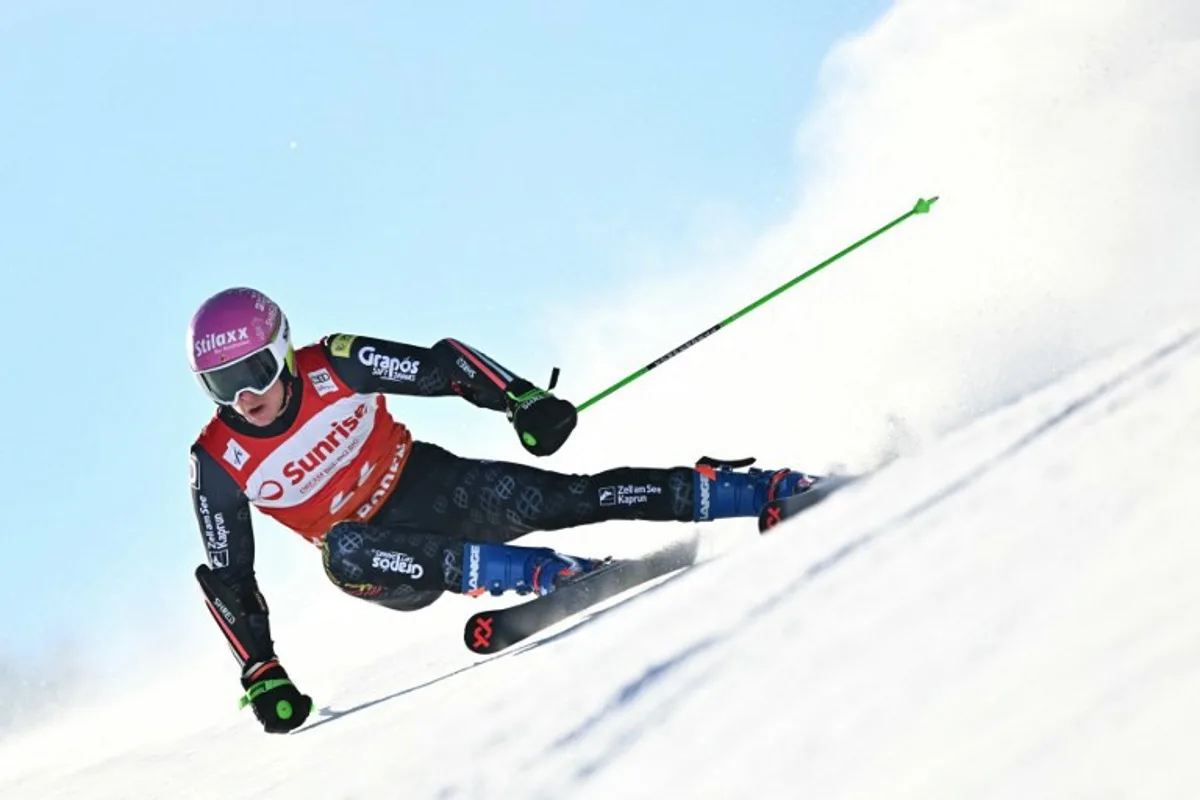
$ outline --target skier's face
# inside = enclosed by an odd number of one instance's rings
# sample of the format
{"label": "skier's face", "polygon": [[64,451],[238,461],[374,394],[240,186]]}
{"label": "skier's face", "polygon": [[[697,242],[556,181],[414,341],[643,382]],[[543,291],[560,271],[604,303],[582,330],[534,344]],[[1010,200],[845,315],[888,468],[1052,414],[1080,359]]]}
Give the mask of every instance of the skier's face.
{"label": "skier's face", "polygon": [[283,381],[277,379],[263,394],[259,395],[249,391],[242,391],[238,396],[234,407],[237,412],[250,423],[259,426],[266,426],[273,422],[283,411],[285,396],[285,387]]}

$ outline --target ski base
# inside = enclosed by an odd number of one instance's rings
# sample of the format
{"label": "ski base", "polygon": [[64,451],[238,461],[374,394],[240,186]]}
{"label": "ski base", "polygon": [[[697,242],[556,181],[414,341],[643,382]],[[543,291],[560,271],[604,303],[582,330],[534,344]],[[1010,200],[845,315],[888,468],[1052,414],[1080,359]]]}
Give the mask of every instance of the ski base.
{"label": "ski base", "polygon": [[758,517],[758,529],[760,534],[765,534],[781,522],[797,515],[814,506],[838,490],[854,482],[858,476],[850,475],[835,475],[823,478],[802,493],[770,501],[761,510]]}
{"label": "ski base", "polygon": [[558,587],[551,594],[535,598],[511,607],[474,613],[467,621],[464,631],[464,641],[468,649],[478,654],[497,653],[534,635],[546,628],[594,605],[641,584],[693,564],[697,558],[698,538],[694,537],[641,558],[614,561],[582,577]]}

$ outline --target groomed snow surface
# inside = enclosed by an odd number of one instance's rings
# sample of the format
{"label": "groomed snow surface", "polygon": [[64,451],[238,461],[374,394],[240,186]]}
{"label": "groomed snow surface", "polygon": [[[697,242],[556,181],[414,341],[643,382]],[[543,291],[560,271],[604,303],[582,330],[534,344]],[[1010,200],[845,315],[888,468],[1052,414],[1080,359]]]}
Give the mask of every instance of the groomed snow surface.
{"label": "groomed snow surface", "polygon": [[[315,622],[310,653],[284,642],[292,675],[323,709],[305,729],[286,737],[263,735],[248,713],[234,710],[236,684],[210,696],[211,670],[145,696],[0,743],[0,797],[107,797],[702,798],[1194,798],[1200,796],[1200,389],[1200,329],[1183,328],[1107,357],[948,436],[919,455],[901,459],[765,538],[746,536],[744,523],[705,527],[711,541],[737,542],[699,566],[505,655],[477,659],[460,644],[461,623],[478,602],[452,597],[420,615],[396,615],[342,604],[340,622]],[[661,544],[662,528],[644,523],[635,529]],[[359,626],[372,631],[352,648],[342,646]],[[163,704],[181,711],[171,725],[161,722]]]}

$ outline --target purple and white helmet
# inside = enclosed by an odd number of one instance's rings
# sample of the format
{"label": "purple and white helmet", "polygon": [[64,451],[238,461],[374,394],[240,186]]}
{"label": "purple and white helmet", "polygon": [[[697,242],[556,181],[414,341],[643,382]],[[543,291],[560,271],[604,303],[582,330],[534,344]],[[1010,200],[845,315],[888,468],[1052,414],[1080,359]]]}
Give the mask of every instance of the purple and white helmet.
{"label": "purple and white helmet", "polygon": [[230,288],[222,291],[207,299],[194,314],[188,330],[187,345],[191,370],[208,396],[220,405],[233,405],[242,390],[262,395],[279,378],[285,366],[291,371],[293,356],[288,322],[280,307],[264,294],[249,288]]}

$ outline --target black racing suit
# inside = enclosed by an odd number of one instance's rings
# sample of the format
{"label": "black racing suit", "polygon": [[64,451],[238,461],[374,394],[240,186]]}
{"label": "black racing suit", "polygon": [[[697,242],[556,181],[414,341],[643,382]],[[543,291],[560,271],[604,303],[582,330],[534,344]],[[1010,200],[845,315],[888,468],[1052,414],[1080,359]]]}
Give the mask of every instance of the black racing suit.
{"label": "black racing suit", "polygon": [[[591,475],[563,474],[515,463],[461,458],[434,444],[416,440],[392,495],[368,523],[342,522],[325,535],[321,549],[329,578],[346,592],[398,610],[411,610],[430,605],[444,590],[460,591],[462,541],[506,542],[537,530],[553,530],[615,519],[693,520],[693,469],[618,468]],[[258,589],[254,571],[254,543],[249,500],[230,475],[203,448],[192,446],[192,495],[199,526],[210,556],[209,566],[245,609],[248,631],[234,653],[243,664],[267,661],[274,656],[265,601]],[[432,397],[458,395],[479,407],[503,412],[508,408],[505,391],[473,370],[463,368],[460,353],[445,339],[429,348],[366,337],[354,337],[349,352],[333,353],[327,336],[324,348],[338,377],[356,392]],[[283,371],[290,388],[282,415],[268,427],[252,426],[226,406],[219,409],[219,418],[240,434],[259,438],[282,435],[296,420],[303,392],[291,390],[292,375]],[[421,362],[417,380],[392,380],[386,371],[371,367],[380,357]],[[512,375],[489,359],[497,375]],[[358,358],[364,348],[373,348],[372,358]]]}

